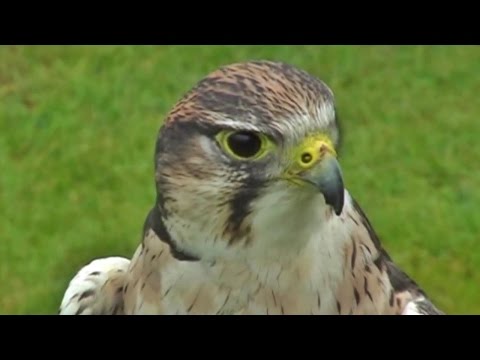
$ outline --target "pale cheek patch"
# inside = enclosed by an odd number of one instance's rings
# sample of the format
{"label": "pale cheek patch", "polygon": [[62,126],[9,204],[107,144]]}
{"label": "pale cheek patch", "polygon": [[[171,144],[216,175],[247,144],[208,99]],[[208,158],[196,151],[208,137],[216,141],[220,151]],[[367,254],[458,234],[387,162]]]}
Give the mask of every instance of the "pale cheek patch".
{"label": "pale cheek patch", "polygon": [[202,153],[211,158],[215,158],[214,153],[218,152],[218,148],[216,143],[214,139],[211,139],[205,136],[199,136],[197,139],[199,149]]}

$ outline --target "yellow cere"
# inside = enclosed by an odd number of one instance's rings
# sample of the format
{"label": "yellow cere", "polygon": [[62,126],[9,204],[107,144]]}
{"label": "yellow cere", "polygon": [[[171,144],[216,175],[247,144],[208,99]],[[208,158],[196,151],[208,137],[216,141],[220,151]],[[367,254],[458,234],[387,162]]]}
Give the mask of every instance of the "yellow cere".
{"label": "yellow cere", "polygon": [[[326,152],[336,156],[336,152],[333,143],[327,135],[323,134],[316,134],[306,138],[306,139],[293,149],[290,155],[292,162],[288,173],[295,174],[310,169],[318,163]],[[321,151],[323,147],[324,151]]]}

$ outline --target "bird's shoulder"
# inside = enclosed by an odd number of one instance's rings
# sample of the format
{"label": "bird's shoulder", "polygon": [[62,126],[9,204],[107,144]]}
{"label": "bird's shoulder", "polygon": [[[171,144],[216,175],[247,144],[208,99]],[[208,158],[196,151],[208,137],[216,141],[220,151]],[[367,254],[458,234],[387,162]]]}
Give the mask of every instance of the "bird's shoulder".
{"label": "bird's shoulder", "polygon": [[[354,229],[355,241],[361,245],[368,244],[374,248],[369,254],[372,265],[388,281],[391,294],[387,294],[391,302],[395,302],[394,306],[400,307],[397,312],[404,315],[419,314],[444,314],[433,303],[428,297],[426,293],[413,278],[406,273],[392,258],[384,247],[380,238],[365,212],[353,196],[350,196],[353,214],[351,215],[354,219],[356,224],[356,229]],[[359,231],[361,227],[365,231]]]}
{"label": "bird's shoulder", "polygon": [[130,266],[125,279],[124,298],[124,308],[126,314],[152,314],[175,313],[177,309],[169,306],[169,293],[185,269],[191,261],[196,262],[194,258],[176,247],[170,236],[164,224],[156,206],[154,206],[150,211],[144,223],[141,242],[132,257]]}
{"label": "bird's shoulder", "polygon": [[122,257],[108,257],[93,260],[78,271],[70,282],[64,294],[59,310],[59,315],[90,315],[119,314],[123,314],[123,288],[130,261]]}

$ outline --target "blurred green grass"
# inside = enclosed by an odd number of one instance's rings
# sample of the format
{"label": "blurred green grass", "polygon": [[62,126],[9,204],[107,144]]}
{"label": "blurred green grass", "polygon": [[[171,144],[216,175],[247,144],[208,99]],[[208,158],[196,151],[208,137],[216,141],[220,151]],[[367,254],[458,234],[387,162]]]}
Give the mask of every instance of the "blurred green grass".
{"label": "blurred green grass", "polygon": [[0,314],[50,314],[56,312],[68,282],[78,269],[93,258],[114,255],[131,256],[140,240],[142,224],[154,198],[153,173],[153,151],[156,134],[166,112],[199,79],[220,65],[243,60],[264,58],[292,63],[324,79],[335,92],[344,132],[342,163],[348,188],[361,204],[395,260],[418,281],[440,307],[451,314],[480,313],[480,297],[477,289],[480,282],[480,252],[478,248],[480,186],[480,148],[477,144],[480,131],[480,48],[462,46],[107,46],[23,46],[0,47]]}

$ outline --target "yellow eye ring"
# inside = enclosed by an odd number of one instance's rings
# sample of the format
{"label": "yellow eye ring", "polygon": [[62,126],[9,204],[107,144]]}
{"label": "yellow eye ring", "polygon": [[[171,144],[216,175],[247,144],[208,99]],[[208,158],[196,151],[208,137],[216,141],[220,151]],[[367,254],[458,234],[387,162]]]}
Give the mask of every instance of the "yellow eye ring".
{"label": "yellow eye ring", "polygon": [[264,156],[272,146],[272,143],[266,135],[260,133],[249,131],[233,131],[229,130],[227,131],[222,131],[216,135],[216,139],[224,151],[230,156],[237,160],[256,160]]}

